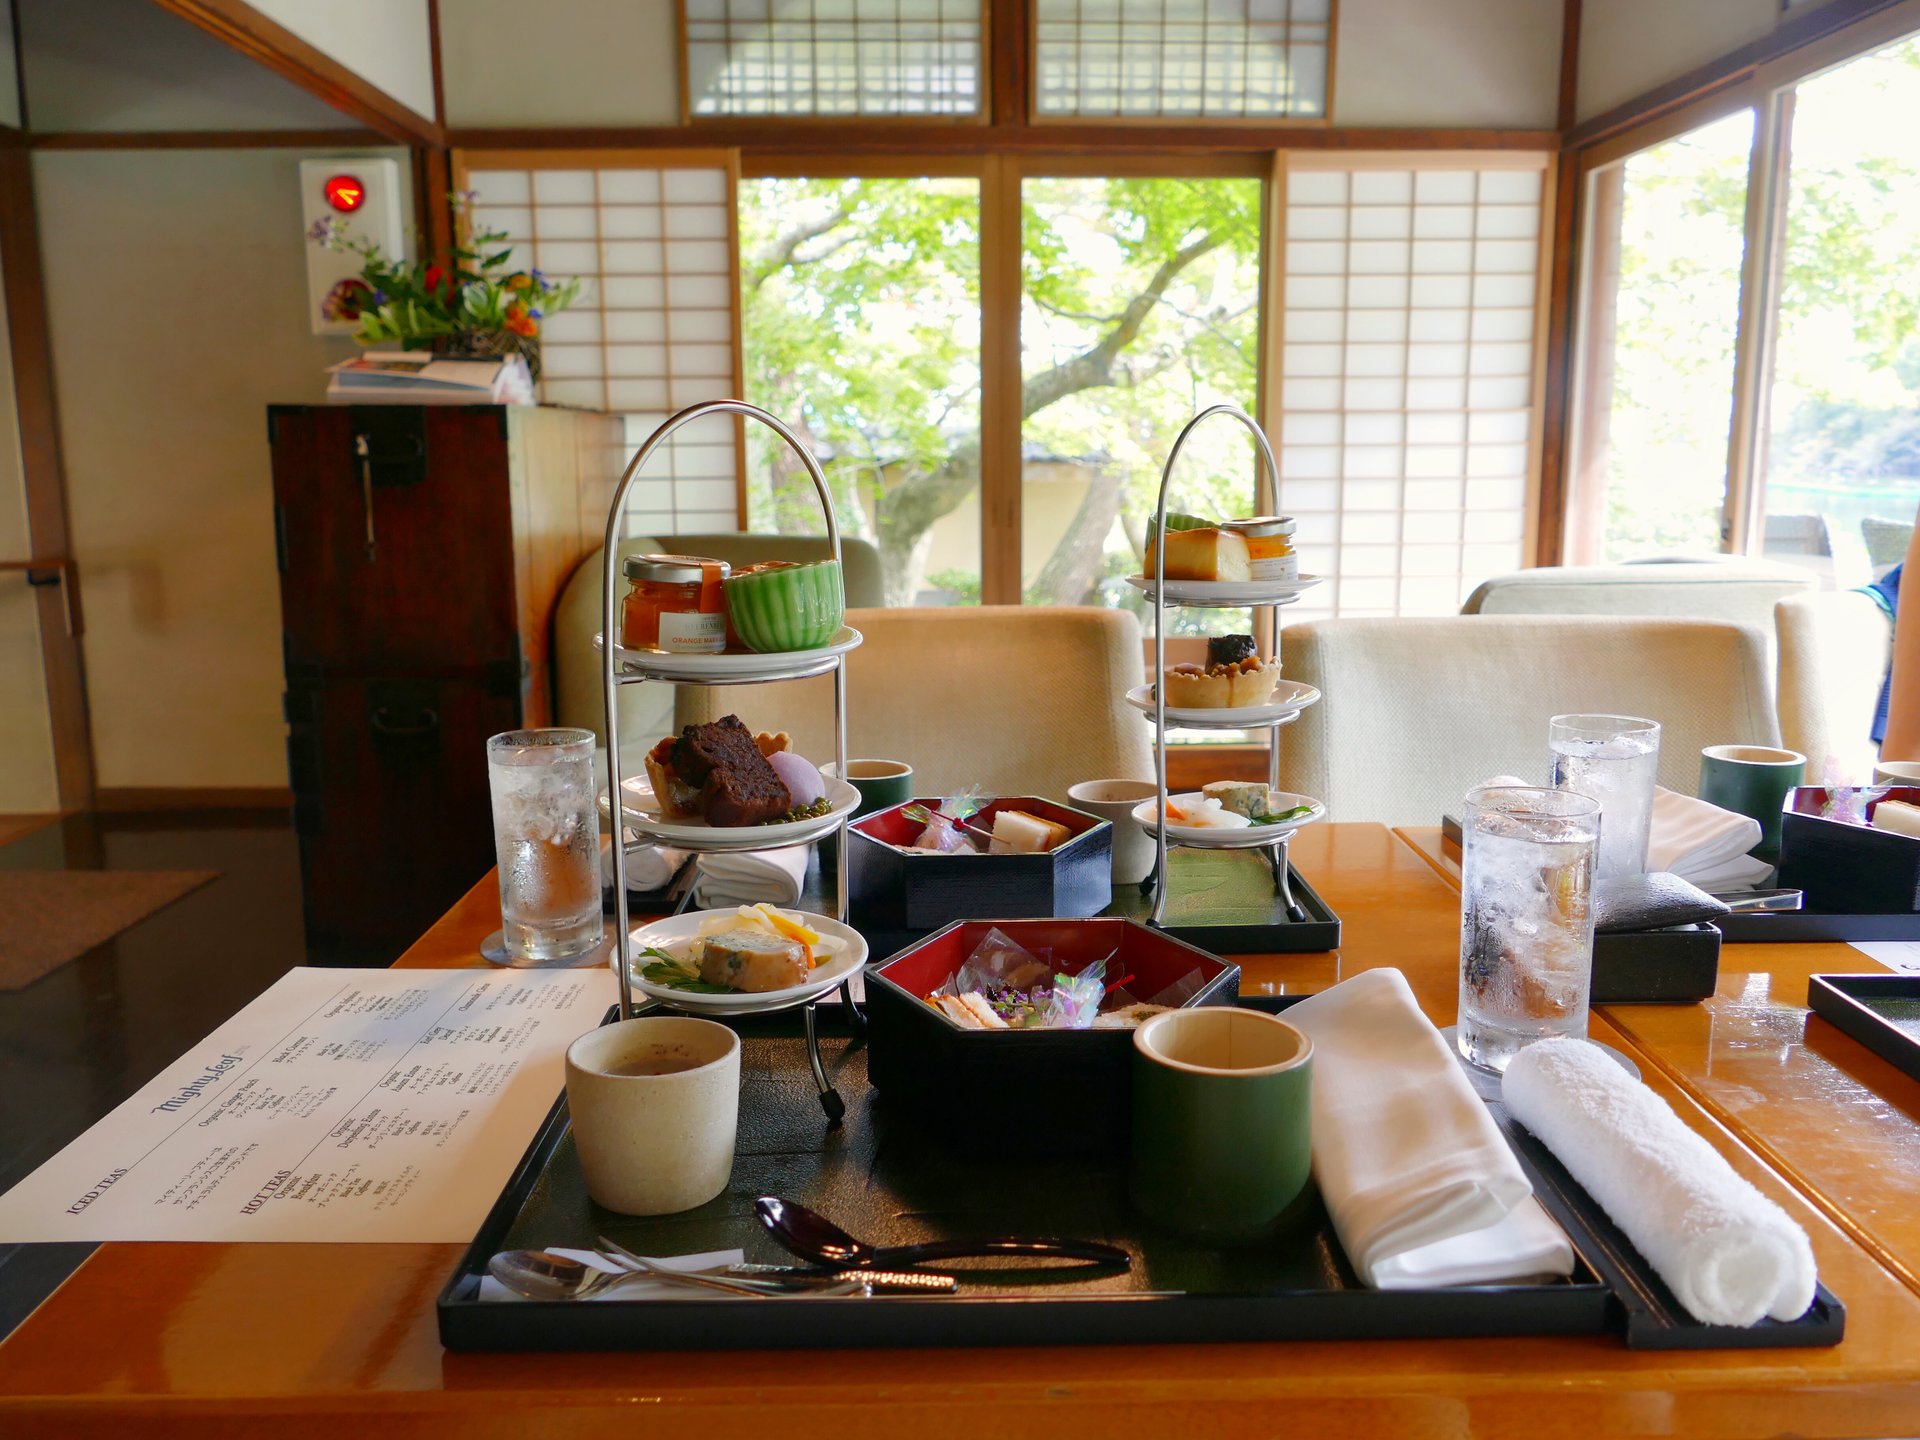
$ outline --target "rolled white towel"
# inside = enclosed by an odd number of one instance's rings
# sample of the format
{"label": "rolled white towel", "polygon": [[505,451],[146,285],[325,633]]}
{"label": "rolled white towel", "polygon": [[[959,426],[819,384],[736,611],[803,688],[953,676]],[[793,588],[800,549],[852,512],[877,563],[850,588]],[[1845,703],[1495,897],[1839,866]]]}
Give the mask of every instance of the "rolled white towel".
{"label": "rolled white towel", "polygon": [[800,899],[804,884],[810,846],[803,844],[758,851],[709,853],[697,857],[696,904],[707,909],[763,902],[779,905],[792,905]]}
{"label": "rolled white towel", "polygon": [[1704,1323],[1749,1326],[1766,1316],[1785,1321],[1799,1318],[1813,1302],[1817,1270],[1806,1232],[1735,1170],[1656,1095],[1597,1047],[1583,1040],[1557,1039],[1528,1045],[1510,1062],[1503,1079],[1502,1096],[1511,1114],[1535,1134],[1597,1201],[1666,1282],[1689,1313]]}

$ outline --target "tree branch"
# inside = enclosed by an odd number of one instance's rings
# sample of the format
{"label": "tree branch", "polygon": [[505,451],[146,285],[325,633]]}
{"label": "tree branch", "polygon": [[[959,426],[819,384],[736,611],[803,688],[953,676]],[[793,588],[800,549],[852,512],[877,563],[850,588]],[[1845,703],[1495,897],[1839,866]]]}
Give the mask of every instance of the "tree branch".
{"label": "tree branch", "polygon": [[796,253],[802,245],[830,232],[851,217],[851,207],[841,203],[829,214],[814,221],[801,222],[780,235],[763,250],[747,273],[749,293],[757,291],[773,273],[795,261]]}

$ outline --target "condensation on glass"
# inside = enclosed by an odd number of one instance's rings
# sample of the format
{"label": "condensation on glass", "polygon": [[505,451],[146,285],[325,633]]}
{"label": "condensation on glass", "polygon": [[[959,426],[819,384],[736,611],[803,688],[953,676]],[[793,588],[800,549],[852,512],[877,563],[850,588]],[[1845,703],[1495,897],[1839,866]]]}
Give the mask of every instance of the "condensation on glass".
{"label": "condensation on glass", "polygon": [[[576,305],[543,321],[541,399],[623,415],[628,458],[667,417],[688,405],[737,395],[733,176],[723,167],[626,166],[567,169],[473,168],[466,182],[476,193],[474,225],[507,233],[516,264],[585,281]],[[623,521],[629,537],[738,530],[737,438],[731,426],[698,426],[671,438],[635,491]]]}
{"label": "condensation on glass", "polygon": [[1179,118],[1322,118],[1326,115],[1331,49],[1331,0],[1035,0],[1034,103],[1038,115]]}
{"label": "condensation on glass", "polygon": [[809,116],[972,115],[981,109],[983,53],[981,0],[683,0],[689,110],[695,116],[784,115]]}
{"label": "condensation on glass", "polygon": [[1312,167],[1291,169],[1286,181],[1279,504],[1297,519],[1302,570],[1332,577],[1301,600],[1297,615],[1429,615],[1455,613],[1478,581],[1522,566],[1527,523],[1543,173],[1538,167],[1428,170]]}

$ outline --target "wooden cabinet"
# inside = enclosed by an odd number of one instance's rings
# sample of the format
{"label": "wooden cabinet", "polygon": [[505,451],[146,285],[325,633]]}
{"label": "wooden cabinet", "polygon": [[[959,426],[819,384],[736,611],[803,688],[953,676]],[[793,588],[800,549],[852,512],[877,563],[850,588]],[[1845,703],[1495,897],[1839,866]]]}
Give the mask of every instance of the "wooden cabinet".
{"label": "wooden cabinet", "polygon": [[483,406],[276,406],[269,409],[292,783],[301,846],[308,935],[317,959],[391,959],[493,863],[484,742],[500,730],[550,723],[550,612],[563,582],[582,556],[599,545],[624,449],[622,424],[616,417],[547,408]]}

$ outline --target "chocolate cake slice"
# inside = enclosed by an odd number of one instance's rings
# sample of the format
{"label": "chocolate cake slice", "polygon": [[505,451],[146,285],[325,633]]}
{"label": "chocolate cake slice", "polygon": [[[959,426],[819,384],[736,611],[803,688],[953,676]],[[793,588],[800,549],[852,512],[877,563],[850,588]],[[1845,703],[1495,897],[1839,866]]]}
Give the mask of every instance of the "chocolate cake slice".
{"label": "chocolate cake slice", "polygon": [[752,732],[733,714],[712,723],[686,726],[672,750],[672,767],[681,780],[700,789],[702,809],[708,824],[718,827],[737,827],[761,823],[776,818],[794,807],[789,791],[757,746]]}

